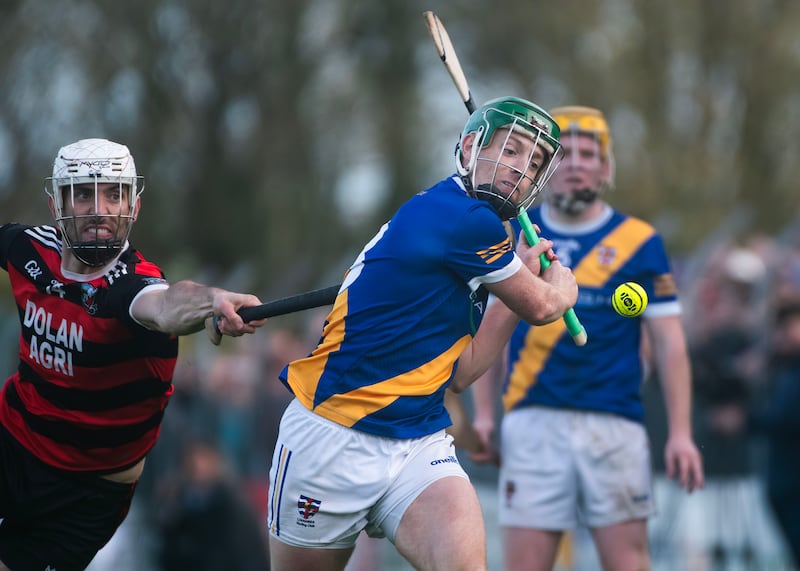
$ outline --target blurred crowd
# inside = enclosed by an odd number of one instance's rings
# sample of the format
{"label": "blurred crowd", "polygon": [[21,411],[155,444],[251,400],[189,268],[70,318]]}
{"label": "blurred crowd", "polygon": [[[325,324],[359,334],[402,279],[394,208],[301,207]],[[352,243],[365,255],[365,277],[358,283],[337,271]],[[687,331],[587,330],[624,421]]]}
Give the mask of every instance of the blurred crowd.
{"label": "blurred crowd", "polygon": [[140,482],[140,494],[148,529],[155,530],[151,559],[152,568],[164,571],[196,570],[262,571],[269,568],[266,527],[269,468],[280,417],[292,395],[277,379],[279,371],[289,361],[306,355],[316,342],[327,311],[311,311],[289,324],[281,317],[259,335],[225,340],[221,349],[213,348],[202,335],[182,339],[181,356],[174,381],[175,389],[158,443],[148,458],[147,473]]}
{"label": "blurred crowd", "polygon": [[[694,375],[694,428],[707,473],[707,488],[694,495],[703,498],[703,509],[681,515],[681,498],[662,492],[659,501],[660,517],[652,526],[654,560],[676,558],[681,547],[681,527],[698,530],[692,550],[699,551],[693,569],[794,569],[790,560],[800,560],[800,288],[800,232],[793,228],[779,236],[755,236],[745,239],[724,239],[689,258],[675,260]],[[126,570],[123,559],[135,569],[260,570],[268,568],[266,527],[268,473],[279,416],[291,397],[276,375],[288,361],[306,354],[315,345],[327,310],[323,308],[292,317],[275,318],[255,336],[226,341],[215,348],[201,335],[183,338],[173,396],[164,419],[162,436],[149,457],[129,521],[89,568]],[[658,383],[649,378],[643,386],[651,439],[657,444],[664,430]],[[3,326],[0,336],[13,346],[13,332]],[[785,566],[767,566],[766,559],[785,561]]]}
{"label": "blurred crowd", "polygon": [[[702,549],[700,569],[796,569],[792,561],[800,561],[800,387],[800,235],[793,226],[779,236],[753,236],[737,240],[720,240],[693,259],[675,260],[693,371],[693,429],[704,459],[707,487],[698,494],[704,508],[689,516],[697,521],[683,523],[696,531],[694,540]],[[660,416],[652,413],[649,419],[651,438],[662,438]],[[650,409],[659,408],[658,395],[650,395]],[[646,382],[645,391],[657,392],[657,383]],[[673,513],[671,533],[675,534],[674,524],[678,514]],[[673,506],[659,503],[668,513]]]}

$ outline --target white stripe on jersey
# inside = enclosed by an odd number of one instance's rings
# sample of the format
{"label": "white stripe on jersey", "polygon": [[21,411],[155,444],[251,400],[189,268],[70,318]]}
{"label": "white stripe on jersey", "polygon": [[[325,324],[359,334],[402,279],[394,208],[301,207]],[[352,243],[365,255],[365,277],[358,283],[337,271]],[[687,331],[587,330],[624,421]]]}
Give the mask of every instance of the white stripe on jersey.
{"label": "white stripe on jersey", "polygon": [[520,257],[514,252],[514,258],[509,264],[502,268],[489,273],[482,276],[478,276],[470,280],[468,284],[472,291],[477,290],[480,285],[490,283],[496,283],[504,280],[515,274],[523,265]]}
{"label": "white stripe on jersey", "polygon": [[55,227],[49,226],[37,226],[26,229],[25,233],[29,235],[36,240],[41,243],[60,252],[62,251],[62,244],[60,240],[58,240]]}
{"label": "white stripe on jersey", "polygon": [[366,254],[382,237],[388,229],[389,225],[389,221],[381,227],[377,233],[363,248],[350,268],[344,281],[339,291],[343,291],[358,278],[364,266],[364,261]]}

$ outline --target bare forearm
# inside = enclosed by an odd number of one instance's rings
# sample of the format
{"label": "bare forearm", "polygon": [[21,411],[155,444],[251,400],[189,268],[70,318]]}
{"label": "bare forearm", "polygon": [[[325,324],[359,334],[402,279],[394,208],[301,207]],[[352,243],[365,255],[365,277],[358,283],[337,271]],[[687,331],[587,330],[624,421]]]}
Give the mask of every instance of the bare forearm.
{"label": "bare forearm", "polygon": [[652,340],[656,359],[656,364],[661,382],[668,415],[669,435],[665,446],[664,455],[666,473],[669,478],[676,478],[689,493],[704,486],[704,477],[702,457],[693,441],[691,430],[691,373],[685,336],[678,316],[649,318],[644,321]]}
{"label": "bare forearm", "polygon": [[501,282],[487,285],[491,292],[500,299],[523,320],[532,325],[542,325],[557,320],[574,304],[577,298],[577,285],[570,271],[555,261],[540,277],[535,275],[528,269],[523,267],[511,277]]}
{"label": "bare forearm", "polygon": [[214,302],[215,294],[221,290],[186,280],[174,283],[168,289],[152,293],[160,295],[153,295],[134,306],[134,317],[148,328],[175,335],[185,335],[197,332],[203,328],[205,319],[214,315]]}
{"label": "bare forearm", "polygon": [[522,303],[515,303],[513,300],[511,307],[528,323],[532,325],[545,325],[560,318],[573,304],[570,298],[557,288],[549,284],[542,282],[536,297],[533,301],[526,301]]}
{"label": "bare forearm", "polygon": [[263,319],[245,323],[237,313],[238,308],[260,305],[259,297],[249,294],[242,294],[204,285],[189,281],[180,281],[167,288],[145,292],[134,303],[131,308],[133,317],[147,328],[174,335],[188,335],[203,329],[205,320],[212,316],[219,318],[218,322],[220,333],[232,336],[237,336],[247,333],[252,333],[267,321]]}
{"label": "bare forearm", "polygon": [[471,386],[470,391],[473,400],[474,420],[475,424],[483,423],[490,425],[494,425],[495,408],[494,404],[495,396],[495,391],[498,384],[497,380],[502,374],[503,362],[503,358],[498,358],[491,364],[486,372],[479,376]]}
{"label": "bare forearm", "polygon": [[688,363],[684,363],[678,353],[666,359],[673,359],[665,366],[659,366],[662,385],[662,390],[664,394],[668,417],[669,431],[672,435],[691,436],[691,383]]}
{"label": "bare forearm", "polygon": [[658,373],[662,387],[667,412],[670,435],[691,437],[691,400],[692,396],[691,377],[691,371],[686,347],[685,338],[676,317],[674,323],[669,323],[665,331],[656,334],[653,345]]}
{"label": "bare forearm", "polygon": [[456,373],[450,387],[456,392],[461,392],[487,371],[492,364],[496,361],[512,334],[520,318],[510,310],[501,301],[497,300],[489,305],[480,327],[472,341],[459,358]]}

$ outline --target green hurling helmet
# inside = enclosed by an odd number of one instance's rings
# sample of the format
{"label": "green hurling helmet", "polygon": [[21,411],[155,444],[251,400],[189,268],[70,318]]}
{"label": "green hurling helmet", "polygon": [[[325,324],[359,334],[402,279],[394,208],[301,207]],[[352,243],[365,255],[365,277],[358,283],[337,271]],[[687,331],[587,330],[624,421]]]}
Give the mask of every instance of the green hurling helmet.
{"label": "green hurling helmet", "polygon": [[[491,100],[481,106],[472,113],[464,127],[455,153],[457,170],[467,189],[474,197],[489,201],[503,220],[515,217],[520,208],[528,208],[545,185],[561,158],[560,135],[559,125],[544,109],[527,100],[510,96]],[[537,146],[543,151],[544,157],[533,178],[525,176],[527,169],[514,168],[522,178],[511,193],[501,192],[495,184],[495,178],[489,183],[476,182],[475,177],[478,161],[489,161],[495,164],[494,174],[497,178],[499,167],[511,168],[501,155],[490,159],[480,153],[490,146],[495,136],[504,136],[503,150],[512,133],[523,134],[534,142],[527,164],[531,166]],[[465,137],[474,133],[475,137],[471,144],[469,162],[465,165],[464,156]],[[531,185],[527,188],[522,183],[526,179]]]}
{"label": "green hurling helmet", "polygon": [[549,150],[550,154],[554,154],[555,150],[559,146],[560,127],[548,112],[532,102],[516,97],[503,97],[488,101],[473,112],[467,122],[462,132],[462,137],[469,133],[478,131],[482,126],[485,130],[482,147],[488,145],[497,129],[511,124],[520,119],[517,125],[529,131],[534,138],[541,136],[542,140],[540,144]]}

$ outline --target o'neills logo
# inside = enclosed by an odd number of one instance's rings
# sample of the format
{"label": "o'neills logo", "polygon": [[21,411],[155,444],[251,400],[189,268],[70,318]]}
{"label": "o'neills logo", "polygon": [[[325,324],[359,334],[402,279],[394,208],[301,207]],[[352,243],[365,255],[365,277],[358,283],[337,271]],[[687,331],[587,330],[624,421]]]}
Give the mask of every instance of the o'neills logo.
{"label": "o'neills logo", "polygon": [[458,464],[459,463],[456,457],[452,455],[450,455],[449,457],[432,460],[429,464],[433,466],[441,464],[452,463]]}

